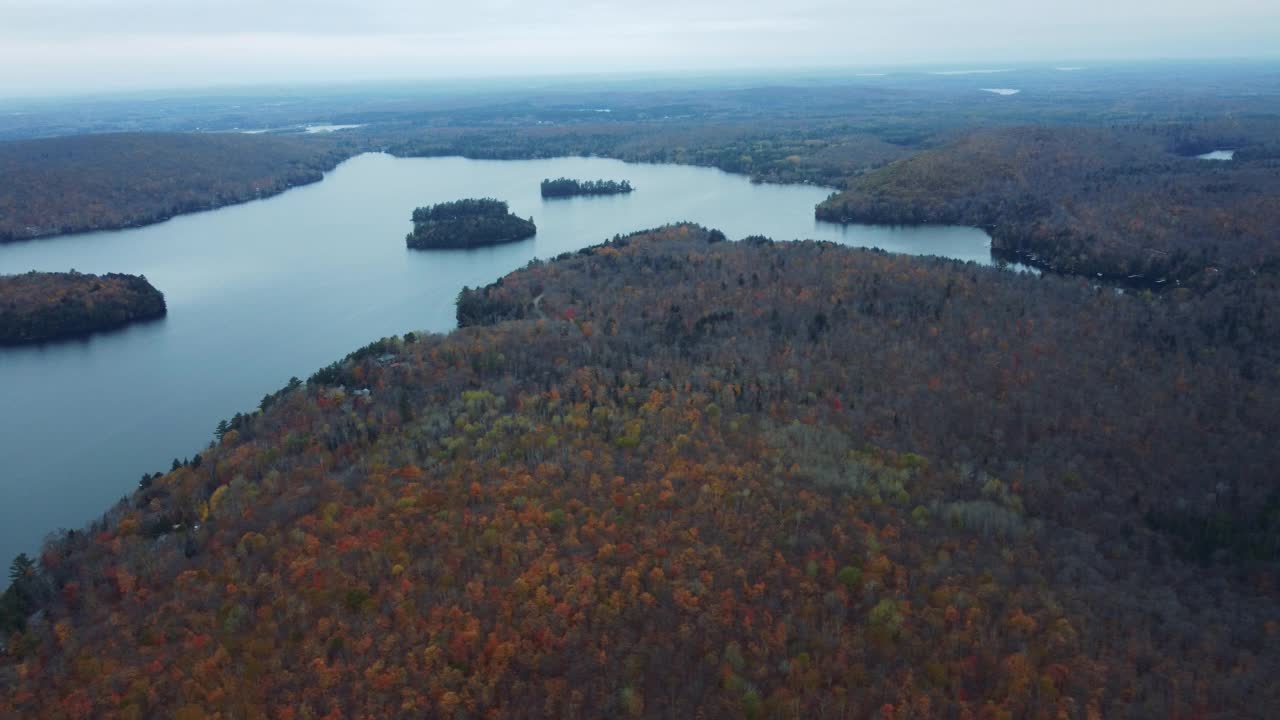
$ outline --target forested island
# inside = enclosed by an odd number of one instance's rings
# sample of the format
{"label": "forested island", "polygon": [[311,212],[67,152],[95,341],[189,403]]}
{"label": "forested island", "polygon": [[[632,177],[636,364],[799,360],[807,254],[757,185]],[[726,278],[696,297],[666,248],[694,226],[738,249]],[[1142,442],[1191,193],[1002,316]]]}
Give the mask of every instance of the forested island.
{"label": "forested island", "polygon": [[0,661],[0,715],[324,717],[474,716],[805,717],[1266,717],[1280,702],[1275,562],[1280,534],[1273,469],[1280,463],[1280,283],[1275,270],[1155,295],[1119,294],[1077,278],[1024,276],[975,265],[818,243],[719,242],[715,232],[684,224],[633,235],[526,268],[458,298],[458,332],[382,339],[274,395],[227,426],[200,457],[155,476],[88,528],[52,537],[36,564],[20,557],[0,622],[13,630]]}
{"label": "forested island", "polygon": [[350,149],[328,140],[288,138],[270,135],[173,133],[114,133],[0,142],[0,236],[0,243],[53,235],[140,226],[165,220],[175,215],[209,209],[274,195],[289,188],[319,181],[325,172],[350,155]]}
{"label": "forested island", "polygon": [[53,273],[33,272],[16,275],[0,275],[0,345],[10,345],[86,335],[98,331],[116,328],[137,321],[165,316],[166,306],[163,294],[152,286],[145,277],[115,273],[97,275],[74,272]]}
{"label": "forested island", "polygon": [[415,229],[405,237],[408,247],[414,249],[439,249],[480,247],[523,240],[536,234],[536,227],[532,219],[521,218],[510,212],[506,202],[490,198],[482,199],[463,199],[415,209],[412,216]]}
{"label": "forested island", "polygon": [[608,180],[591,180],[583,181],[561,177],[557,179],[544,179],[541,183],[541,195],[545,198],[623,194],[633,192],[633,188],[627,180],[618,181]]}
{"label": "forested island", "polygon": [[[958,79],[896,77],[818,87],[788,86],[617,94],[607,120],[581,116],[532,100],[518,112],[505,105],[452,114],[435,124],[386,136],[389,152],[403,156],[464,155],[468,157],[507,159],[577,155],[712,166],[760,181],[827,185],[844,192],[816,209],[818,220],[899,224],[955,223],[982,227],[993,236],[996,253],[1059,273],[1139,280],[1152,286],[1191,281],[1220,270],[1250,272],[1275,254],[1280,198],[1280,98],[1274,72],[1260,65],[1233,69],[1147,67],[1073,73],[1019,70],[1017,102],[994,102],[986,93],[957,91]],[[1194,156],[1218,148],[1237,149],[1231,162],[1206,162]]]}

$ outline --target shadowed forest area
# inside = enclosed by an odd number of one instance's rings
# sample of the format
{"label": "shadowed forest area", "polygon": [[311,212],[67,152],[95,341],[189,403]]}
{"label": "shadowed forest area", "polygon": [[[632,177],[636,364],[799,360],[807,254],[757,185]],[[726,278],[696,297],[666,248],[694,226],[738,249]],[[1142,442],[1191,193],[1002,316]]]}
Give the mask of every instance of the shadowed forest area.
{"label": "shadowed forest area", "polygon": [[0,345],[16,344],[87,335],[92,332],[119,327],[135,321],[162,317],[166,312],[165,297],[143,277],[113,273],[102,276],[74,272],[56,273],[31,272],[19,275],[0,275]]}
{"label": "shadowed forest area", "polygon": [[563,177],[555,179],[543,179],[540,184],[540,193],[543,198],[553,198],[623,194],[632,192],[633,188],[627,180],[618,181],[608,180],[587,180],[583,181]]}
{"label": "shadowed forest area", "polygon": [[414,249],[472,248],[517,241],[536,235],[536,225],[529,219],[521,218],[509,211],[507,202],[486,198],[452,201],[415,209],[412,215],[414,230],[406,236],[407,247]]}
{"label": "shadowed forest area", "polygon": [[264,135],[228,134],[129,133],[92,135],[0,142],[0,243],[52,235],[139,226],[162,221],[175,215],[209,209],[277,194],[291,187],[321,180],[324,173],[348,156],[326,140],[307,140]]}
{"label": "shadowed forest area", "polygon": [[[849,189],[818,206],[819,219],[897,224],[940,223],[975,225],[991,230],[995,248],[1060,272],[1189,280],[1209,269],[1250,270],[1277,256],[1280,246],[1280,154],[1275,143],[1280,134],[1280,118],[1224,126],[1111,128],[1029,127],[977,131],[939,149],[926,151],[854,180]],[[1192,156],[1217,147],[1236,148],[1236,158],[1228,162],[1203,161]]]}
{"label": "shadowed forest area", "polygon": [[248,716],[586,715],[752,717],[929,716],[1264,717],[1277,702],[1276,500],[1267,498],[1276,463],[1280,364],[1275,272],[1199,290],[1123,295],[1078,279],[1017,275],[992,268],[815,243],[721,242],[722,234],[683,224],[627,237],[522,270],[458,298],[458,332],[384,339],[263,400],[262,409],[220,426],[216,445],[143,485],[89,528],[53,539],[38,561],[13,566],[17,599],[43,611],[13,635],[0,671],[0,714],[202,717],[217,710]]}

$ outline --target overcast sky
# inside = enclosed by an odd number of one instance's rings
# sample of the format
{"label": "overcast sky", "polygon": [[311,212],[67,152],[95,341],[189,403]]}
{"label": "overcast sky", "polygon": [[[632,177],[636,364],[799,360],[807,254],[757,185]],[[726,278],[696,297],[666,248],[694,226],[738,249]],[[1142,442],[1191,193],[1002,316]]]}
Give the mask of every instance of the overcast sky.
{"label": "overcast sky", "polygon": [[303,83],[624,71],[728,70],[902,64],[1056,61],[1102,59],[1280,57],[1280,3],[1276,0],[1052,0],[601,0],[0,0],[0,94],[12,95],[143,88],[170,88],[268,83]]}

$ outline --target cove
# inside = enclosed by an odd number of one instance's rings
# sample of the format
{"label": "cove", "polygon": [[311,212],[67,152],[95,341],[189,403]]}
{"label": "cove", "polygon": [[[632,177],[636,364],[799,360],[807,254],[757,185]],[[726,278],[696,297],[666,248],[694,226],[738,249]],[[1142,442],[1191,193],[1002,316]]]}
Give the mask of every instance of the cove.
{"label": "cove", "polygon": [[[779,240],[814,238],[905,253],[938,255],[991,264],[990,238],[977,228],[845,226],[814,221],[813,207],[830,193],[829,188],[751,184],[745,177],[691,166],[631,164],[593,157],[522,161],[481,161],[458,158],[401,158],[367,153],[344,162],[321,181],[267,199],[176,218],[149,227],[52,238],[0,246],[0,274],[42,270],[142,273],[167,296],[167,318],[80,340],[0,350],[0,560],[36,550],[47,531],[86,526],[134,488],[143,473],[168,470],[173,458],[187,458],[207,446],[218,420],[256,408],[262,397],[378,338],[413,331],[449,332],[454,326],[454,299],[463,285],[484,285],[536,258],[546,259],[625,233],[686,220],[721,229],[732,239],[759,234]],[[524,242],[472,250],[410,251],[404,242],[413,208],[466,197],[493,197],[507,201],[517,215],[534,218],[539,234]],[[632,194],[542,201],[539,181],[556,177],[627,180],[637,189]]]}

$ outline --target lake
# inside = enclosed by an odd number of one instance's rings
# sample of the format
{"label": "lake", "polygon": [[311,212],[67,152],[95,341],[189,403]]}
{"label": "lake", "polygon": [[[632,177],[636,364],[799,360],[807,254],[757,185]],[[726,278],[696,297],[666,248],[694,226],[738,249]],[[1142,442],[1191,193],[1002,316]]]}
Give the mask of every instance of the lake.
{"label": "lake", "polygon": [[[167,297],[167,318],[80,340],[0,350],[0,560],[35,550],[46,533],[61,527],[81,528],[133,489],[143,473],[167,470],[175,457],[186,458],[206,447],[219,420],[256,407],[262,396],[380,337],[417,330],[444,332],[454,328],[454,300],[461,287],[486,284],[531,261],[600,242],[614,235],[687,220],[722,229],[732,240],[758,233],[778,239],[810,238],[991,263],[988,235],[973,228],[846,226],[815,222],[813,209],[831,190],[809,186],[760,185],[714,169],[575,158],[529,161],[478,161],[459,158],[402,159],[368,153],[345,162],[319,182],[268,199],[177,218],[154,226],[0,245],[0,274],[36,270],[143,273]],[[537,237],[505,246],[459,251],[409,251],[404,242],[414,207],[460,198],[489,196],[508,201],[514,213],[535,218]],[[628,179],[637,191],[624,195],[542,201],[541,178]]]}

